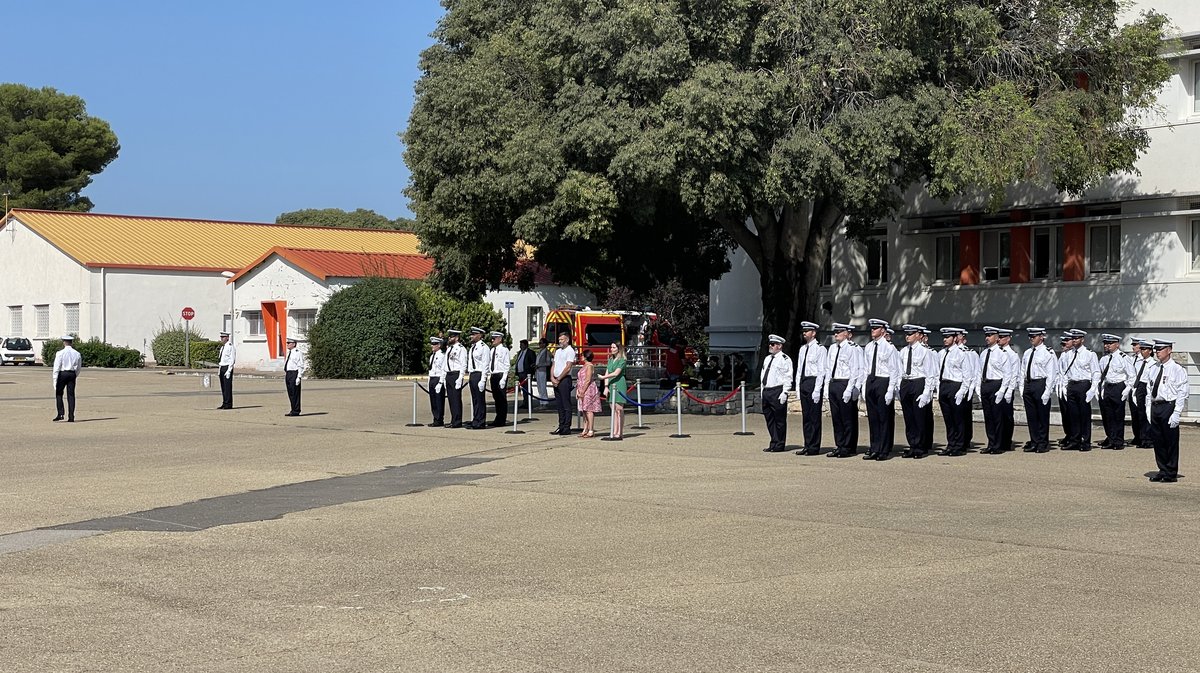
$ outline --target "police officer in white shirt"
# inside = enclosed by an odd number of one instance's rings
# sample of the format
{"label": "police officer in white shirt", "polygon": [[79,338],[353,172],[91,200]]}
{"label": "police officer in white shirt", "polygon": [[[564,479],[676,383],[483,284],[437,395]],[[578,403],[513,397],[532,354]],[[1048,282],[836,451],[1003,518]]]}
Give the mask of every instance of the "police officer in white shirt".
{"label": "police officer in white shirt", "polygon": [[1133,362],[1120,349],[1121,336],[1112,334],[1101,334],[1103,354],[1099,359],[1100,375],[1100,389],[1099,404],[1105,437],[1097,446],[1121,451],[1125,445],[1125,404],[1135,386]]}
{"label": "police officer in white shirt", "polygon": [[228,410],[233,408],[232,376],[236,359],[236,350],[228,332],[222,331],[219,336],[222,345],[219,353],[218,374],[222,397],[222,403],[217,409]]}
{"label": "police officer in white shirt", "polygon": [[1030,436],[1030,441],[1022,448],[1026,452],[1047,453],[1049,448],[1050,402],[1052,392],[1056,389],[1059,371],[1058,363],[1055,354],[1045,345],[1046,329],[1041,327],[1025,328],[1032,346],[1023,353],[1019,375],[1020,379],[1020,392],[1025,409]]}
{"label": "police officer in white shirt", "polygon": [[1059,374],[1055,393],[1058,400],[1058,405],[1060,412],[1060,421],[1064,434],[1057,442],[1060,448],[1068,444],[1073,436],[1074,422],[1072,418],[1074,406],[1067,401],[1066,379],[1062,374],[1074,352],[1074,335],[1065,332],[1060,338],[1060,348],[1057,361]]}
{"label": "police officer in white shirt", "polygon": [[74,335],[66,335],[62,337],[63,347],[56,353],[53,364],[52,378],[56,401],[57,415],[51,420],[56,422],[64,420],[64,404],[63,397],[65,391],[67,402],[67,422],[74,422],[75,408],[75,389],[78,374],[82,367],[82,359],[80,353],[73,348]]}
{"label": "police officer in white shirt", "polygon": [[503,343],[504,334],[498,331],[492,331],[488,335],[492,343],[488,368],[490,375],[490,387],[496,417],[488,424],[493,427],[503,426],[507,424],[507,391],[506,386],[510,362],[509,350]]}
{"label": "police officer in white shirt", "polygon": [[468,357],[465,347],[459,342],[461,330],[451,329],[447,331],[449,345],[446,352],[447,370],[444,381],[451,417],[450,425],[444,426],[453,429],[462,427],[462,389],[466,384],[467,361]]}
{"label": "police officer in white shirt", "polygon": [[444,413],[446,396],[445,381],[447,370],[447,357],[441,348],[445,340],[434,335],[430,339],[431,353],[428,367],[429,371],[428,392],[433,420],[428,427],[442,427],[444,423]]}
{"label": "police officer in white shirt", "polygon": [[1092,422],[1091,418],[1092,408],[1091,403],[1099,397],[1100,369],[1096,354],[1084,345],[1085,330],[1071,329],[1070,333],[1073,338],[1073,350],[1066,362],[1063,372],[1066,388],[1067,403],[1071,408],[1071,421],[1073,426],[1062,448],[1069,450],[1091,451]]}
{"label": "police officer in white shirt", "polygon": [[939,353],[939,381],[938,388],[939,402],[947,432],[947,444],[937,455],[946,456],[964,456],[969,447],[965,434],[965,419],[970,418],[962,410],[970,408],[969,391],[972,385],[975,370],[971,362],[971,354],[957,342],[958,336],[966,331],[953,327],[941,328],[944,347]]}
{"label": "police officer in white shirt", "polygon": [[962,417],[961,421],[963,434],[963,444],[964,450],[971,449],[973,438],[973,400],[978,397],[977,387],[979,376],[979,368],[980,362],[977,354],[966,344],[968,331],[959,327],[955,336],[955,343],[967,356],[966,361],[969,368],[969,374],[967,390],[964,403],[958,407]]}
{"label": "police officer in white shirt", "polygon": [[797,455],[816,456],[821,450],[822,420],[822,405],[829,362],[828,350],[816,340],[818,324],[802,320],[801,327],[805,343],[800,349],[797,356],[795,383],[796,394],[801,404],[802,416],[803,448],[796,451]]}
{"label": "police officer in white shirt", "polygon": [[829,348],[829,375],[826,380],[825,397],[829,402],[836,449],[825,455],[835,458],[851,457],[857,454],[859,428],[857,402],[860,394],[859,384],[865,376],[866,362],[862,350],[852,339],[853,325],[833,322],[835,344]]}
{"label": "police officer in white shirt", "polygon": [[1009,360],[1011,379],[1003,391],[1002,403],[1000,409],[1002,418],[1001,439],[1002,452],[1014,449],[1012,439],[1015,426],[1015,405],[1014,401],[1017,396],[1016,391],[1020,388],[1019,377],[1021,359],[1015,348],[1011,345],[1012,329],[1000,328],[998,336],[1001,352],[1005,354]]}
{"label": "police officer in white shirt", "polygon": [[1154,345],[1155,362],[1146,371],[1143,377],[1148,386],[1148,402],[1145,412],[1149,425],[1159,472],[1149,477],[1151,482],[1174,483],[1178,477],[1179,447],[1179,424],[1189,396],[1189,383],[1187,374],[1183,367],[1172,359],[1173,341],[1155,340]]}
{"label": "police officer in white shirt", "polygon": [[485,392],[490,375],[490,361],[491,351],[483,341],[484,329],[477,327],[470,327],[470,343],[467,361],[472,408],[472,420],[466,427],[470,429],[486,429],[486,399]]}
{"label": "police officer in white shirt", "polygon": [[900,455],[905,458],[921,459],[931,451],[932,398],[937,387],[937,372],[934,355],[924,343],[924,327],[907,323],[902,327],[907,345],[900,350],[898,360],[900,385],[898,395],[905,423],[905,431],[908,448]]}
{"label": "police officer in white shirt", "polygon": [[768,337],[768,355],[764,358],[760,376],[760,395],[762,411],[770,438],[769,446],[762,450],[766,452],[785,452],[787,424],[786,416],[788,391],[793,385],[793,368],[791,360],[783,350],[784,338],[771,333]]}
{"label": "police officer in white shirt", "polygon": [[285,384],[290,404],[290,411],[284,416],[301,416],[301,402],[302,382],[306,369],[306,360],[303,352],[296,348],[297,342],[295,338],[289,336],[286,340],[287,351],[284,364]]}
{"label": "police officer in white shirt", "polygon": [[1000,328],[986,325],[983,329],[987,346],[979,356],[980,362],[976,387],[980,395],[988,444],[980,453],[987,454],[998,454],[1010,450],[1013,429],[1012,394],[1017,386],[1016,375],[1016,364],[1000,345]]}
{"label": "police officer in white shirt", "polygon": [[870,444],[864,460],[887,460],[894,446],[895,414],[893,402],[900,383],[900,375],[897,358],[897,352],[887,338],[888,323],[881,319],[869,319],[871,341],[864,349],[865,366],[860,385],[866,402]]}
{"label": "police officer in white shirt", "polygon": [[1148,388],[1146,383],[1143,379],[1146,368],[1155,361],[1153,348],[1154,344],[1152,340],[1142,339],[1134,342],[1135,350],[1132,366],[1133,370],[1134,389],[1129,398],[1129,408],[1133,437],[1131,443],[1140,448],[1153,448],[1145,413]]}
{"label": "police officer in white shirt", "polygon": [[575,350],[570,343],[570,334],[564,331],[558,334],[558,347],[555,351],[550,371],[551,382],[555,389],[555,397],[558,413],[558,427],[549,433],[556,435],[570,435],[573,410],[572,405],[574,400],[572,371],[577,359]]}

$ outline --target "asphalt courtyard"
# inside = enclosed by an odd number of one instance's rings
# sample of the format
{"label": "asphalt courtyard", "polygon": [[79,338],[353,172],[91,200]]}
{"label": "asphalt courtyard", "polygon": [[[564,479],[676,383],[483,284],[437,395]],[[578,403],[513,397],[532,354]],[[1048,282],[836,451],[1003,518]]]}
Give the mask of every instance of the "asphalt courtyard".
{"label": "asphalt courtyard", "polygon": [[526,434],[404,427],[411,419],[411,383],[391,381],[305,382],[304,417],[285,419],[286,397],[280,380],[237,378],[233,411],[218,411],[219,394],[196,377],[145,371],[85,371],[79,380],[77,423],[50,423],[54,411],[48,370],[0,368],[0,672],[64,671],[1191,671],[1200,670],[1200,496],[1200,433],[1185,429],[1180,483],[1149,484],[1151,450],[1019,453],[879,462],[766,453],[761,416],[750,417],[751,437],[735,436],[737,417],[685,416],[687,439],[673,439],[675,416],[657,415],[622,443],[551,436],[552,415],[519,426]]}

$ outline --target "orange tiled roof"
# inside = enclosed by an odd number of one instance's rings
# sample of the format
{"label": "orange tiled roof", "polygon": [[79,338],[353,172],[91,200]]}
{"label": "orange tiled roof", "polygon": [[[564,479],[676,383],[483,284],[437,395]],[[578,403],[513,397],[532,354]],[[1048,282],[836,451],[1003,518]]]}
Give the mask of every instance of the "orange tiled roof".
{"label": "orange tiled roof", "polygon": [[91,267],[167,269],[178,270],[238,271],[260,258],[264,251],[277,246],[331,251],[417,255],[418,238],[413,233],[388,230],[296,226],[290,225],[62,212],[14,209],[10,216],[40,235],[81,264]]}
{"label": "orange tiled roof", "polygon": [[315,276],[323,281],[330,277],[354,278],[372,276],[421,280],[427,277],[433,270],[433,259],[425,256],[409,254],[368,253],[275,247],[234,275],[228,282],[233,282],[261,264],[273,255],[278,255]]}

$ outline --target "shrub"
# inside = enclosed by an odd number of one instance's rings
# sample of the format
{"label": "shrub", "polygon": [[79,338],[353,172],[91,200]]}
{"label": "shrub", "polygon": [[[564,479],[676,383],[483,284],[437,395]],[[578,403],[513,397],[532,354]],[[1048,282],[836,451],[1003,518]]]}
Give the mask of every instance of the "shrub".
{"label": "shrub", "polygon": [[[473,326],[489,331],[496,330],[506,331],[505,343],[511,347],[511,334],[507,333],[503,316],[488,303],[481,301],[466,301],[454,298],[423,284],[414,288],[421,317],[421,326],[422,344],[427,343],[428,336],[443,335],[447,329],[459,329],[464,331]],[[427,369],[427,357],[421,359],[421,373]],[[462,343],[467,344],[466,334]]]}
{"label": "shrub", "polygon": [[42,350],[42,355],[43,363],[47,366],[52,366],[55,356],[59,350],[63,349],[63,342],[59,339],[48,339],[43,343]]}
{"label": "shrub", "polygon": [[[114,346],[94,337],[87,341],[76,342],[75,347],[79,352],[84,366],[93,367],[122,368],[139,368],[144,366],[144,356],[135,349]],[[48,339],[43,343],[42,354],[44,363],[48,366],[52,366],[55,356],[63,347],[63,342],[59,339]]]}
{"label": "shrub", "polygon": [[420,369],[424,342],[414,284],[409,281],[373,277],[334,293],[319,311],[316,322],[308,332],[309,346],[308,356],[315,376],[323,378],[366,378],[404,373]]}
{"label": "shrub", "polygon": [[[173,324],[163,323],[152,339],[151,349],[155,362],[161,366],[185,366],[185,345],[187,338],[187,330],[177,323]],[[206,340],[199,331],[191,328],[191,366],[199,366],[201,361],[216,363],[218,358],[220,343]]]}

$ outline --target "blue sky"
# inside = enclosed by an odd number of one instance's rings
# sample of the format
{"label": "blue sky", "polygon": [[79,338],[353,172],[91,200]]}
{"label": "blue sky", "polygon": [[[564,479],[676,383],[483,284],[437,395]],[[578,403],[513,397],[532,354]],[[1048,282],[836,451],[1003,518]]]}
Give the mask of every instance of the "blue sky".
{"label": "blue sky", "polygon": [[407,125],[421,50],[433,43],[429,36],[444,10],[436,0],[348,0],[338,3],[309,0],[206,0],[202,2],[166,2],[151,0],[5,2],[5,54],[0,64],[0,81],[52,88],[84,98],[90,115],[109,121],[121,142],[120,155],[82,192],[95,202],[94,212],[272,222],[279,213],[304,208],[371,209],[389,217],[410,215],[402,191],[408,180],[398,133]]}

